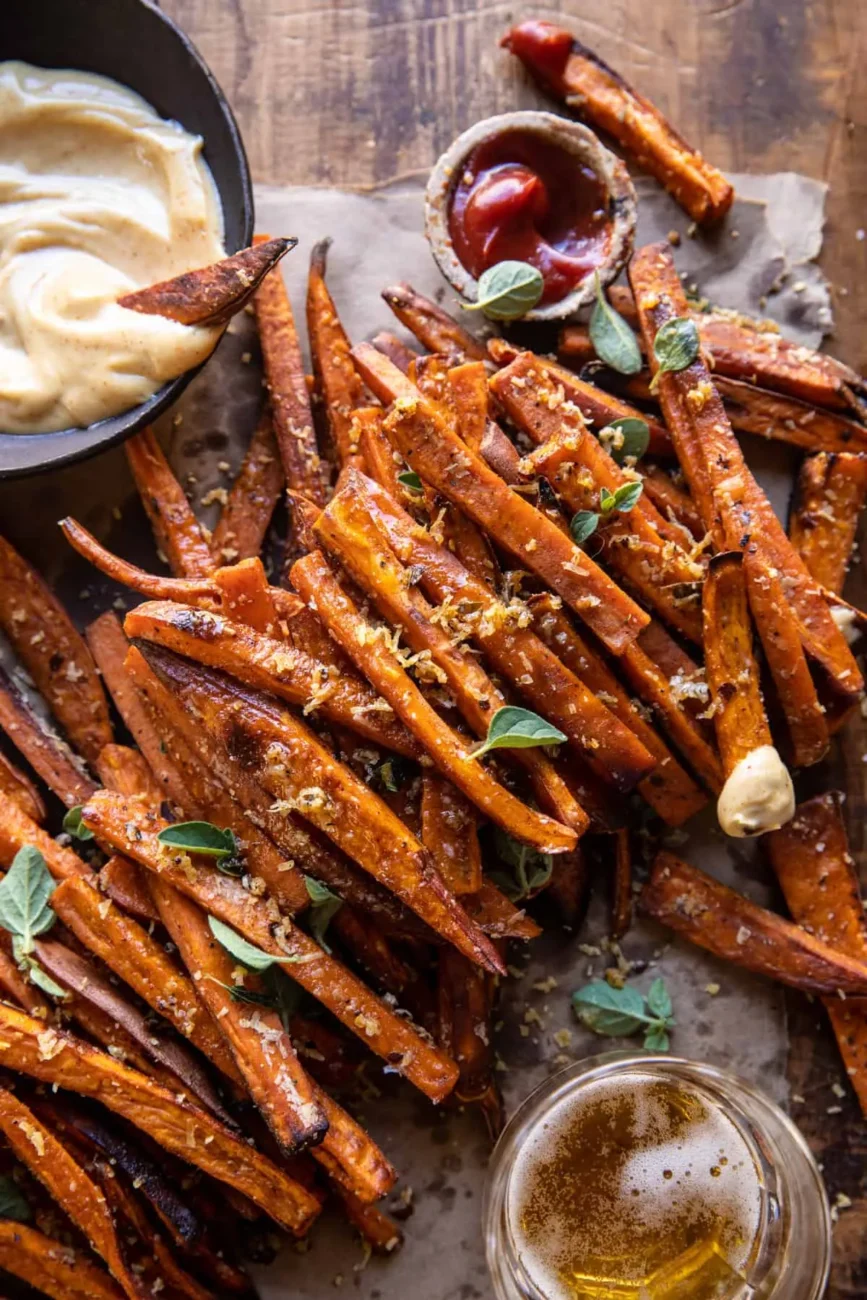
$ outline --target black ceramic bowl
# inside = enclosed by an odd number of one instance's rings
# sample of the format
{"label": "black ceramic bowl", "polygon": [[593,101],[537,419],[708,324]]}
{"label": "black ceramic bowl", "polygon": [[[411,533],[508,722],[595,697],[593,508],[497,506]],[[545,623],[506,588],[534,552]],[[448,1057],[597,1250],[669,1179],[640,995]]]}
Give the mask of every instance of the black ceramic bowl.
{"label": "black ceramic bowl", "polygon": [[[250,244],[253,230],[253,201],[249,169],[241,137],[229,105],[201,56],[182,31],[149,0],[25,0],[24,4],[0,2],[0,58],[22,60],[41,67],[70,68],[109,76],[140,94],[165,118],[176,120],[188,131],[203,136],[205,158],[213,175],[223,207],[226,249],[230,254]],[[90,426],[34,435],[0,433],[0,479],[51,469],[92,454],[123,439],[152,420],[178,397],[195,373],[190,372],[167,384],[140,406]]]}

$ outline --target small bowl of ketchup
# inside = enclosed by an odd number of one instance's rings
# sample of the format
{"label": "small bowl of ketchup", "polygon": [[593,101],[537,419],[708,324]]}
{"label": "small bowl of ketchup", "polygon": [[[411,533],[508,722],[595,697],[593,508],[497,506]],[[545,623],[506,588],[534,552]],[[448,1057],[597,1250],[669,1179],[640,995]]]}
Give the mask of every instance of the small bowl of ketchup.
{"label": "small bowl of ketchup", "polygon": [[569,317],[595,300],[595,272],[604,286],[616,277],[632,250],[636,218],[636,196],[625,165],[585,126],[543,111],[518,111],[486,119],[463,133],[437,161],[426,190],[426,233],[439,268],[462,297],[476,300],[479,278],[489,267],[506,260],[527,261],[542,273],[544,288],[539,304],[525,315],[527,320],[551,320]]}

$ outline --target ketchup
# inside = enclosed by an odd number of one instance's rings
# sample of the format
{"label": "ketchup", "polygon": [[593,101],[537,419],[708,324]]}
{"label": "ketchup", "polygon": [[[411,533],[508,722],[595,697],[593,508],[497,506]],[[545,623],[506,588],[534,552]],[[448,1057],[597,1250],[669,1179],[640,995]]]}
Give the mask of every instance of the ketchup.
{"label": "ketchup", "polygon": [[609,248],[612,234],[606,191],[595,172],[562,147],[529,130],[508,130],[482,143],[469,155],[451,197],[448,222],[454,253],[474,278],[503,259],[525,261],[540,269],[544,282],[542,304],[561,300],[601,263]]}
{"label": "ketchup", "polygon": [[501,45],[520,58],[534,74],[556,87],[565,70],[574,41],[571,33],[549,22],[538,20],[529,20],[512,28],[502,39]]}

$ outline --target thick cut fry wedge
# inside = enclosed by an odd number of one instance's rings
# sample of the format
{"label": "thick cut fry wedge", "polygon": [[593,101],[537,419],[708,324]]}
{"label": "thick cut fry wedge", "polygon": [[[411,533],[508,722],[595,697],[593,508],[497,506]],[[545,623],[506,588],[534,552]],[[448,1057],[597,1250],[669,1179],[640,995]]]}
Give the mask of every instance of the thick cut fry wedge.
{"label": "thick cut fry wedge", "polygon": [[580,635],[552,596],[543,594],[532,599],[533,625],[537,634],[561,661],[633,732],[656,761],[655,769],[636,787],[647,802],[669,826],[679,826],[706,805],[707,797],[646,719],[603,659]]}
{"label": "thick cut fry wedge", "polygon": [[[419,607],[430,625],[434,616],[450,635],[471,636],[483,648],[493,668],[512,684],[544,716],[566,734],[572,746],[607,780],[620,789],[629,790],[653,768],[653,758],[643,746],[530,630],[531,614],[517,602],[507,606],[496,599],[488,585],[469,573],[450,551],[436,543],[428,532],[418,525],[370,480],[358,474],[349,476],[333,504],[335,513],[345,498],[358,503],[405,568],[419,567],[419,586],[440,605],[436,614]],[[461,695],[460,674],[450,673],[450,686]],[[488,726],[487,710],[471,726]],[[399,619],[397,599],[389,609],[389,618]],[[443,653],[440,665],[447,672],[449,659]],[[437,642],[432,636],[428,644],[433,657]],[[359,554],[366,530],[358,531]],[[330,515],[326,511],[321,520],[323,529]],[[379,548],[376,566],[385,558]],[[419,620],[416,635],[420,635],[424,624]]]}
{"label": "thick cut fry wedge", "polygon": [[406,375],[412,363],[417,360],[418,354],[409,347],[393,333],[388,331],[379,331],[371,341],[373,346],[385,356]]}
{"label": "thick cut fry wedge", "polygon": [[131,857],[191,898],[209,913],[241,933],[249,941],[287,965],[287,972],[365,1043],[434,1100],[441,1100],[451,1089],[457,1074],[453,1063],[425,1043],[408,1023],[395,1015],[358,980],[275,908],[273,903],[246,891],[238,881],[207,868],[197,867],[188,855],[163,845],[156,837],[168,824],[140,802],[99,791],[85,807],[83,815],[87,824],[103,839],[128,852]]}
{"label": "thick cut fry wedge", "polygon": [[13,800],[33,821],[43,823],[47,814],[41,795],[29,777],[0,752],[0,798]]}
{"label": "thick cut fry wedge", "polygon": [[837,594],[842,592],[855,541],[860,516],[867,498],[867,455],[841,453],[832,455],[822,454],[806,458],[801,468],[789,524],[789,534],[791,541],[813,578],[827,589]]}
{"label": "thick cut fry wedge", "polygon": [[[31,845],[39,850],[51,875],[57,880],[93,876],[94,874],[72,849],[59,844],[12,800],[0,801],[0,865],[8,869],[18,851],[25,845]],[[84,797],[89,797],[95,786]]]}
{"label": "thick cut fry wedge", "polygon": [[229,492],[210,540],[210,547],[215,563],[222,564],[259,556],[274,512],[284,487],[284,476],[274,432],[270,406],[265,403],[237,476]]}
{"label": "thick cut fry wedge", "polygon": [[229,1047],[236,1066],[255,1103],[284,1154],[289,1154],[322,1140],[327,1130],[327,1119],[316,1092],[276,1014],[232,999],[232,990],[236,985],[234,974],[237,964],[212,935],[205,913],[196,904],[157,877],[152,877],[151,887],[170,934],[193,981],[198,996]]}
{"label": "thick cut fry wedge", "polygon": [[703,608],[706,679],[713,706],[713,719],[719,751],[726,777],[753,751],[773,743],[760,687],[759,670],[754,651],[742,555],[738,552],[725,552],[712,557],[703,591]]}
{"label": "thick cut fry wedge", "polygon": [[128,440],[125,447],[128,462],[158,547],[164,556],[173,575],[177,577],[198,578],[208,576],[215,567],[205,535],[152,430],[147,427]]}
{"label": "thick cut fry wedge", "polygon": [[279,636],[277,610],[262,562],[257,556],[217,570],[214,576],[215,583],[221,592],[223,611],[230,620],[241,623],[267,635]]}
{"label": "thick cut fry wedge", "polygon": [[186,325],[222,325],[241,310],[253,295],[262,279],[296,243],[296,239],[276,238],[243,250],[217,262],[123,296],[118,301],[121,307],[145,314],[162,316]]}
{"label": "thick cut fry wedge", "polygon": [[481,812],[519,840],[545,852],[567,851],[575,845],[576,833],[543,814],[535,813],[503,787],[473,755],[474,745],[469,744],[441,719],[398,660],[391,645],[385,645],[372,624],[360,613],[338,583],[322,553],[312,553],[293,565],[293,585],[316,610],[344,651],[388,702],[443,774],[456,785]]}
{"label": "thick cut fry wedge", "polygon": [[867,964],[829,946],[804,930],[748,900],[701,871],[664,851],[655,858],[651,875],[639,898],[644,913],[714,954],[743,967],[809,993],[825,995],[850,994],[863,997],[867,994]]}
{"label": "thick cut fry wedge", "polygon": [[477,893],[482,883],[482,869],[481,852],[478,837],[478,819],[472,806],[456,788],[437,774],[424,773],[422,780],[421,818],[422,826],[421,837],[447,887],[457,895]]}
{"label": "thick cut fry wedge", "polygon": [[469,515],[495,541],[520,558],[520,562],[555,590],[614,653],[622,653],[648,622],[648,616],[546,516],[513,491],[481,458],[473,454],[449,429],[433,405],[423,398],[397,399],[385,421],[385,431],[421,477]]}
{"label": "thick cut fry wedge", "polygon": [[0,727],[35,772],[68,808],[84,801],[95,787],[95,783],[87,773],[83,763],[69,747],[34,710],[0,665]]}
{"label": "thick cut fry wedge", "polygon": [[110,1277],[87,1256],[26,1225],[6,1220],[0,1222],[0,1268],[55,1300],[121,1300],[125,1293]]}
{"label": "thick cut fry wedge", "polygon": [[487,353],[484,344],[472,335],[457,321],[436,304],[419,293],[405,282],[382,290],[382,297],[400,321],[419,341],[427,352],[442,354],[460,360],[486,361]]}
{"label": "thick cut fry wedge", "polygon": [[651,102],[639,94],[615,71],[567,31],[551,23],[532,20],[513,27],[500,42],[520,59],[539,83],[594,126],[603,128],[661,183],[696,222],[709,223],[719,220],[731,207],[735,191],[724,175],[684,140]]}
{"label": "thick cut fry wedge", "polygon": [[65,610],[33,567],[0,536],[0,626],[71,744],[88,761],[92,761],[104,744],[112,740],[111,726],[104,694],[88,650]]}
{"label": "thick cut fry wedge", "polygon": [[[318,449],[300,345],[292,311],[281,271],[278,267],[265,277],[253,298],[253,302],[260,338],[266,385],[270,395],[275,432],[287,486],[302,493],[318,504],[324,504],[326,477]],[[254,243],[267,241],[266,235],[254,239]]]}
{"label": "thick cut fry wedge", "polygon": [[86,1237],[93,1249],[103,1260],[129,1300],[148,1300],[148,1291],[128,1265],[126,1248],[116,1228],[111,1211],[100,1188],[51,1131],[28,1107],[5,1087],[0,1092],[0,1131],[16,1156],[46,1188],[54,1200]]}
{"label": "thick cut fry wedge", "polygon": [[355,673],[339,676],[301,650],[209,612],[167,602],[148,602],[129,612],[124,626],[128,637],[153,642],[210,667],[219,668],[251,686],[271,692],[290,703],[317,708],[321,715],[388,749],[416,758],[420,746],[394,715],[391,707]]}
{"label": "thick cut fry wedge", "polygon": [[307,292],[307,327],[314,372],[329,426],[332,441],[339,465],[357,462],[357,440],[352,435],[352,412],[364,403],[365,389],[352,360],[350,342],[342,326],[325,281],[327,255],[331,240],[326,239],[316,244],[311,253]]}
{"label": "thick cut fry wedge", "polygon": [[51,1056],[44,1052],[41,1040],[46,1028],[43,1023],[0,1003],[0,1040],[4,1041],[3,1058],[5,1067],[97,1100],[139,1128],[174,1155],[241,1192],[290,1232],[304,1233],[318,1212],[318,1202],[298,1183],[211,1116],[103,1052],[66,1033],[57,1031]]}
{"label": "thick cut fry wedge", "polygon": [[[839,793],[829,792],[800,805],[789,825],[768,835],[764,842],[793,920],[825,943],[867,964],[867,928],[856,866],[850,853]],[[867,1116],[867,1000],[828,998],[824,1001],[836,1035],[847,1074]]]}
{"label": "thick cut fry wedge", "polygon": [[238,1071],[217,1027],[197,996],[193,984],[172,962],[161,945],[146,930],[130,917],[125,916],[87,880],[69,879],[56,889],[50,898],[52,907],[68,928],[88,950],[96,955],[137,993],[150,1006],[166,1018],[230,1079],[240,1081]]}
{"label": "thick cut fry wedge", "polygon": [[[659,396],[690,490],[718,549],[749,550],[778,572],[786,590],[786,606],[778,614],[796,618],[804,650],[823,667],[840,696],[852,698],[860,693],[864,682],[847,642],[832,619],[825,598],[786,536],[766,497],[746,465],[704,362],[700,358],[684,370],[659,375]],[[658,329],[669,320],[685,315],[687,302],[667,244],[656,244],[637,251],[630,265],[630,275],[641,319],[642,332],[650,354]]]}

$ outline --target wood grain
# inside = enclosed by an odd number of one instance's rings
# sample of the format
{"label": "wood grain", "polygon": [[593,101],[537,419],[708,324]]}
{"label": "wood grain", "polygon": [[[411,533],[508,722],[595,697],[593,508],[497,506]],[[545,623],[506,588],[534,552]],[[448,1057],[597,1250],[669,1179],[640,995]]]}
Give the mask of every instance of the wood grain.
{"label": "wood grain", "polygon": [[[185,27],[211,65],[238,115],[256,181],[363,186],[430,166],[455,135],[482,116],[544,102],[513,59],[498,49],[497,39],[513,19],[532,14],[561,19],[654,101],[715,163],[724,169],[763,172],[792,169],[826,181],[830,187],[822,264],[834,287],[837,328],[832,350],[859,369],[867,369],[867,334],[858,324],[858,298],[867,276],[867,241],[857,236],[867,225],[867,81],[862,74],[867,48],[867,4],[862,0],[654,0],[609,0],[603,7],[588,0],[520,9],[496,0],[163,0],[163,7]],[[831,1300],[867,1296],[867,1127],[849,1096],[839,1100],[831,1088],[843,1075],[835,1047],[815,1008],[793,995],[789,1000],[791,1055],[792,1111],[820,1157],[832,1199],[842,1191],[854,1202],[838,1216]],[[853,726],[843,735],[837,757],[816,777],[847,790],[852,849],[865,864],[864,728]],[[867,604],[867,581],[859,570],[847,590],[853,600]]]}

